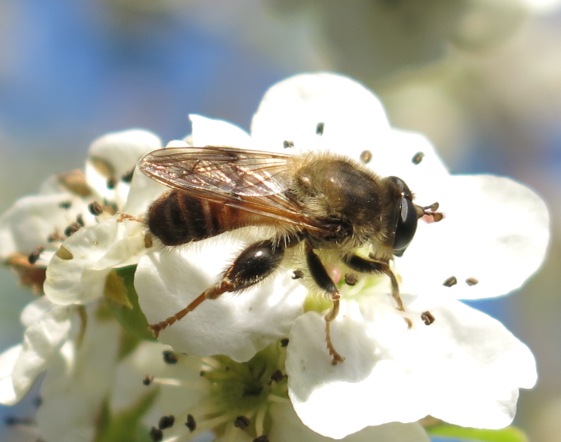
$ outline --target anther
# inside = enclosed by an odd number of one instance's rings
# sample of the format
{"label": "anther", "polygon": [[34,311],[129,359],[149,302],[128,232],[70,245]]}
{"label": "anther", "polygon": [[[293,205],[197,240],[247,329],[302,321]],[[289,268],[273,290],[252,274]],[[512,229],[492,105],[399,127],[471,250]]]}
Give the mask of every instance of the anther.
{"label": "anther", "polygon": [[172,364],[176,364],[178,361],[177,355],[172,351],[166,350],[168,351],[163,351],[163,359],[165,363],[172,365]]}
{"label": "anther", "polygon": [[33,265],[36,264],[40,257],[40,256],[44,249],[44,247],[40,246],[39,246],[28,256],[28,260],[29,264]]}
{"label": "anther", "polygon": [[452,276],[448,278],[443,282],[443,285],[447,287],[451,287],[457,284],[457,278],[454,276]]}
{"label": "anther", "polygon": [[304,276],[304,272],[302,270],[298,269],[293,271],[292,279],[302,279]]}
{"label": "anther", "polygon": [[354,273],[350,272],[345,274],[344,279],[345,283],[350,286],[355,286],[358,281],[358,276]]}
{"label": "anther", "polygon": [[63,201],[59,203],[58,206],[63,209],[70,209],[72,205],[72,202],[70,201]]}
{"label": "anther", "polygon": [[467,278],[466,281],[465,281],[468,286],[473,286],[479,283],[478,279],[477,279],[473,277],[469,277],[471,278]]}
{"label": "anther", "polygon": [[430,311],[426,311],[421,314],[421,318],[426,326],[430,325],[435,322],[435,318]]}
{"label": "anther", "polygon": [[188,413],[187,418],[185,424],[185,425],[190,431],[191,432],[195,431],[197,425],[193,415],[189,414]]}
{"label": "anther", "polygon": [[163,440],[163,431],[155,427],[152,427],[149,434],[151,441],[155,442],[159,442]]}
{"label": "anther", "polygon": [[286,150],[286,148],[290,148],[294,147],[294,143],[293,141],[285,140],[283,142],[283,146]]}
{"label": "anther", "polygon": [[425,155],[423,152],[418,152],[413,156],[412,160],[413,164],[417,165],[420,164],[423,159]]}
{"label": "anther", "polygon": [[95,202],[95,201],[88,205],[88,209],[92,215],[97,216],[104,212],[103,207],[99,202]]}
{"label": "anther", "polygon": [[372,159],[372,152],[369,150],[364,150],[360,155],[360,161],[365,164],[369,163]]}
{"label": "anther", "polygon": [[175,421],[175,417],[173,415],[170,415],[166,416],[162,416],[159,421],[158,426],[159,429],[162,430],[169,428],[170,428],[174,425]]}
{"label": "anther", "polygon": [[281,348],[282,347],[287,347],[289,343],[289,338],[282,338],[280,341]]}
{"label": "anther", "polygon": [[146,386],[151,385],[154,379],[154,376],[150,375],[146,375],[143,380],[142,383]]}
{"label": "anther", "polygon": [[245,429],[250,425],[250,420],[248,417],[244,416],[237,416],[234,421],[234,425],[236,428]]}
{"label": "anther", "polygon": [[316,128],[316,134],[319,135],[323,135],[324,129],[325,124],[322,122],[318,122]]}

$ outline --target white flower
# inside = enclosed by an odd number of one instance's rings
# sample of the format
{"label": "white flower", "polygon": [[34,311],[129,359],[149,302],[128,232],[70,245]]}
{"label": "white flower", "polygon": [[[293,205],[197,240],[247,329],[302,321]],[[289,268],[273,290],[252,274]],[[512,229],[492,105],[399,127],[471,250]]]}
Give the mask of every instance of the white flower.
{"label": "white flower", "polygon": [[[445,218],[439,223],[420,221],[415,237],[403,257],[395,258],[392,267],[399,282],[405,313],[397,311],[386,276],[359,275],[359,282],[353,287],[336,280],[342,297],[340,313],[331,327],[335,349],[347,359],[334,367],[326,348],[325,323],[316,310],[328,308],[312,297],[308,286],[293,278],[295,269],[306,269],[302,259],[286,258],[276,274],[238,294],[226,293],[216,300],[205,301],[186,317],[160,332],[160,341],[172,345],[176,351],[202,355],[224,354],[237,361],[247,361],[258,351],[282,336],[290,336],[287,358],[288,389],[296,414],[316,433],[339,439],[369,426],[392,422],[413,422],[428,414],[461,425],[490,428],[508,425],[513,417],[519,388],[532,388],[536,379],[535,361],[530,351],[495,320],[460,303],[457,299],[501,296],[518,288],[542,263],[549,238],[547,209],[541,199],[528,189],[510,179],[491,176],[450,176],[428,141],[420,135],[391,128],[376,97],[352,80],[332,74],[300,75],[279,83],[267,92],[253,121],[250,137],[224,122],[193,117],[192,146],[233,145],[240,147],[299,153],[311,150],[327,150],[357,159],[372,157],[367,166],[381,176],[398,176],[404,180],[415,194],[415,203],[429,205],[438,201]],[[140,259],[135,278],[141,308],[151,323],[159,322],[183,308],[208,287],[219,281],[220,274],[245,246],[272,234],[267,229],[245,228],[207,240],[171,248],[156,247]],[[323,261],[333,276],[347,271],[336,259]],[[230,143],[223,134],[233,134]]]}
{"label": "white flower", "polygon": [[[150,428],[153,440],[173,441],[184,440],[215,440],[219,442],[267,440],[274,441],[322,441],[331,440],[311,431],[300,421],[287,397],[286,377],[282,372],[286,349],[279,343],[274,343],[245,363],[237,363],[223,356],[200,357],[177,354],[164,345],[146,342],[139,345],[118,367],[110,402],[110,411],[114,415],[144,401],[150,402],[151,407],[142,420],[145,427]],[[351,442],[373,441],[382,442],[429,442],[427,434],[419,424],[397,424],[393,423],[366,429],[343,440]]]}
{"label": "white flower", "polygon": [[[86,304],[93,301],[107,293],[108,276],[113,269],[135,264],[148,246],[144,226],[139,220],[122,218],[120,214],[102,213],[94,222],[82,227],[65,240],[52,257],[47,268],[44,290],[48,298],[56,304],[64,305],[75,304]],[[129,130],[105,135],[92,143],[86,166],[86,178],[94,192],[93,200],[103,205],[111,205],[111,212],[124,211],[136,162],[147,152],[157,149],[161,144],[158,138],[150,132],[138,130]],[[127,204],[126,215],[142,214],[144,207],[137,207],[133,204]]]}

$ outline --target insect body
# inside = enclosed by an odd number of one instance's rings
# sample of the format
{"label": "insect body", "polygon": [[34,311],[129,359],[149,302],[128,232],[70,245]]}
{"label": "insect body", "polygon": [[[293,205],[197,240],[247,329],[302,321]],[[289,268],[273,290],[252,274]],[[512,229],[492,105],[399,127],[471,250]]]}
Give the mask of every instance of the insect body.
{"label": "insect body", "polygon": [[[273,226],[277,232],[273,237],[250,244],[224,272],[220,280],[202,293],[183,309],[166,319],[150,326],[155,335],[193,310],[206,299],[215,299],[224,293],[241,290],[262,281],[279,267],[286,250],[302,243],[309,274],[315,283],[332,300],[332,307],[326,315],[326,344],[334,364],[343,360],[332,344],[330,331],[331,323],[338,315],[340,294],[337,287],[322,263],[321,254],[324,250],[336,254],[343,263],[354,272],[386,274],[390,278],[393,296],[399,310],[404,311],[396,279],[388,264],[393,256],[402,254],[415,234],[418,217],[429,215],[438,220],[437,206],[423,207],[414,204],[412,193],[403,181],[396,177],[380,178],[362,165],[348,158],[328,153],[313,153],[291,155],[224,147],[207,146],[202,148],[167,148],[148,153],[139,163],[140,171],[172,189],[150,205],[147,217],[148,229],[167,246],[174,246],[204,239],[245,226]],[[369,245],[373,251],[367,259],[357,255],[356,249]]]}

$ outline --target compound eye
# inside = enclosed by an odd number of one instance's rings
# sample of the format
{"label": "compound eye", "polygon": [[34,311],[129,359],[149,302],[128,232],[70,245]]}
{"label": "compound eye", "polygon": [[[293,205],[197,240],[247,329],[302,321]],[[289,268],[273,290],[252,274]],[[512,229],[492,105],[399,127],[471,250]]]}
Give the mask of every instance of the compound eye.
{"label": "compound eye", "polygon": [[398,256],[401,256],[413,238],[417,227],[417,219],[418,219],[414,204],[411,199],[405,197],[401,197],[400,206],[396,226],[393,247],[393,253]]}

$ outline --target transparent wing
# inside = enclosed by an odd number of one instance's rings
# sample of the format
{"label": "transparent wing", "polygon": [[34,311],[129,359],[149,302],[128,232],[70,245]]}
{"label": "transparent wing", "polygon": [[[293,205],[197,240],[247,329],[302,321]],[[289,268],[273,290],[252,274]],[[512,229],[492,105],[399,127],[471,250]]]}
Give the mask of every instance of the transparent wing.
{"label": "transparent wing", "polygon": [[139,163],[140,170],[149,177],[171,188],[177,189],[197,197],[203,198],[260,215],[314,230],[323,230],[318,222],[302,213],[302,208],[286,194],[289,177],[289,168],[294,157],[290,155],[220,146],[169,148],[153,151],[142,158]]}

